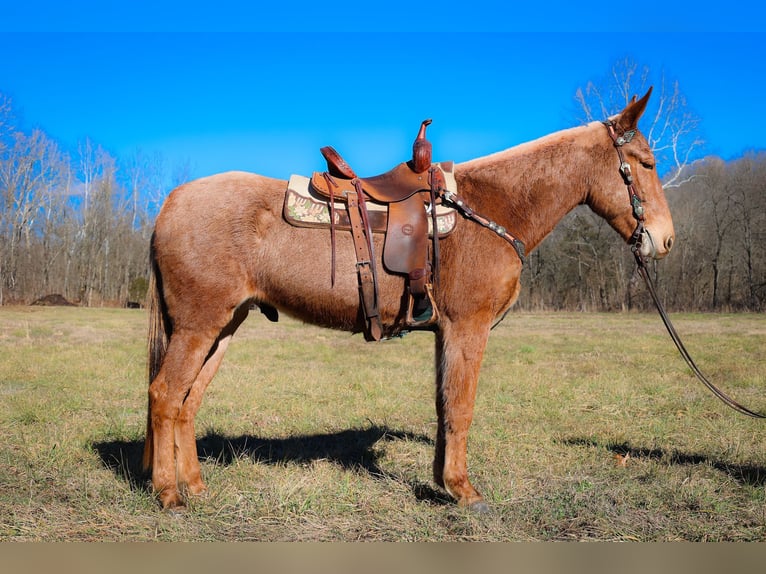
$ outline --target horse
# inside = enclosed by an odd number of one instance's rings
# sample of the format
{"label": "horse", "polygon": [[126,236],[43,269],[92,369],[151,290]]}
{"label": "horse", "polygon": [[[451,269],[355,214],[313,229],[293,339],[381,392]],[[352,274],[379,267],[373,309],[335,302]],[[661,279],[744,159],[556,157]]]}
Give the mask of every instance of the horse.
{"label": "horse", "polygon": [[[307,323],[359,333],[366,323],[361,309],[354,246],[349,233],[337,233],[332,248],[328,230],[292,227],[282,216],[286,181],[245,172],[226,172],[184,183],[170,193],[157,216],[151,242],[148,351],[149,375],[147,426],[143,464],[162,509],[182,512],[189,497],[206,492],[197,455],[194,422],[205,391],[217,371],[234,333],[255,307],[275,320],[280,312]],[[580,204],[586,204],[647,259],[667,256],[674,242],[673,224],[651,148],[637,127],[651,94],[651,88],[640,100],[634,96],[624,109],[604,122],[595,122],[566,129],[493,154],[455,164],[454,173],[460,195],[474,210],[488,215],[523,241],[528,253],[535,249],[565,215]],[[521,256],[496,233],[462,218],[453,233],[440,241],[440,277],[434,298],[441,315],[435,328],[435,403],[437,420],[432,480],[458,504],[481,513],[489,508],[467,473],[467,445],[480,369],[492,325],[514,304],[520,292]],[[398,275],[379,273],[379,313],[385,331],[392,332],[400,311],[405,278]],[[332,249],[338,266],[333,282],[330,278]],[[374,238],[379,269],[382,238]],[[639,219],[632,194],[640,198]]]}

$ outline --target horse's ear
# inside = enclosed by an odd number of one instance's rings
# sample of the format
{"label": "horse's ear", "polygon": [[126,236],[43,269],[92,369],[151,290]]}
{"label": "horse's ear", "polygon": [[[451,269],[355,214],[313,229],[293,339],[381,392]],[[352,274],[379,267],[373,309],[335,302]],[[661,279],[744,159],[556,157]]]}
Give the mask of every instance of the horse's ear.
{"label": "horse's ear", "polygon": [[652,91],[652,87],[650,87],[645,95],[638,101],[635,94],[626,108],[619,114],[619,122],[625,131],[626,130],[636,129],[638,121],[644,112]]}

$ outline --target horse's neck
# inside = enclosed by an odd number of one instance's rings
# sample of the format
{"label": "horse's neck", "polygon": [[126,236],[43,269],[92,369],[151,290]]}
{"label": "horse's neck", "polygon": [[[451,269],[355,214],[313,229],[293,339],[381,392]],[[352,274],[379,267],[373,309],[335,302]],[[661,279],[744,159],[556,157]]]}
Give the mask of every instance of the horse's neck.
{"label": "horse's neck", "polygon": [[585,200],[588,189],[588,168],[593,165],[592,152],[594,138],[588,137],[591,125],[560,132],[487,156],[459,164],[455,169],[461,193],[476,211],[506,227],[524,242],[528,252],[535,248],[569,212]]}

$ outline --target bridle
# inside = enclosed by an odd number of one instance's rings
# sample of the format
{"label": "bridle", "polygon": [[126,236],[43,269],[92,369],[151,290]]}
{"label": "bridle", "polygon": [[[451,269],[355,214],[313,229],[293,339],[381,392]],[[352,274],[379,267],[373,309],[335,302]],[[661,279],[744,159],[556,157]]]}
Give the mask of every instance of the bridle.
{"label": "bridle", "polygon": [[623,145],[630,143],[638,131],[634,129],[625,131],[619,136],[615,130],[616,125],[612,120],[607,120],[602,123],[606,126],[609,135],[617,152],[620,163],[619,170],[627,189],[633,213],[633,216],[637,223],[636,227],[628,243],[633,253],[639,256],[643,241],[643,237],[645,233],[644,223],[645,219],[642,201],[636,190],[630,165],[625,158],[622,148]]}
{"label": "bridle", "polygon": [[639,273],[642,277],[667,330],[680,353],[697,378],[718,398],[728,406],[740,413],[754,418],[765,419],[766,415],[752,411],[735,401],[709,381],[696,365],[688,352],[671,322],[659,298],[646,265],[645,259],[641,252],[642,243],[645,236],[651,237],[645,229],[644,225],[645,219],[642,201],[635,187],[630,165],[626,160],[621,146],[630,142],[637,133],[636,129],[625,131],[618,135],[615,129],[616,125],[611,119],[603,122],[607,129],[620,161],[619,171],[627,188],[634,218],[637,222],[636,227],[628,243],[634,255]]}

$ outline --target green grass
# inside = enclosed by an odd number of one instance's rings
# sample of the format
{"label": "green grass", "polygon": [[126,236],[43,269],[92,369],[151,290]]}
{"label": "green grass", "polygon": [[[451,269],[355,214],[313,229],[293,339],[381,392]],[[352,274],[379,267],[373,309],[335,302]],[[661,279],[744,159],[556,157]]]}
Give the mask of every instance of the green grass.
{"label": "green grass", "polygon": [[[654,314],[512,314],[493,332],[483,367],[469,447],[470,476],[492,506],[493,514],[479,517],[454,506],[430,480],[435,418],[433,403],[433,335],[422,333],[380,344],[283,319],[275,326],[254,312],[239,331],[197,417],[198,443],[210,496],[195,501],[180,519],[160,512],[139,470],[145,420],[145,313],[133,310],[17,307],[0,310],[0,540],[90,541],[95,540],[325,540],[452,541],[541,540],[766,541],[766,453],[762,444],[766,423],[745,418],[722,405],[692,377]],[[764,392],[766,315],[686,314],[672,316],[694,359],[712,380],[749,407],[766,411]]]}

